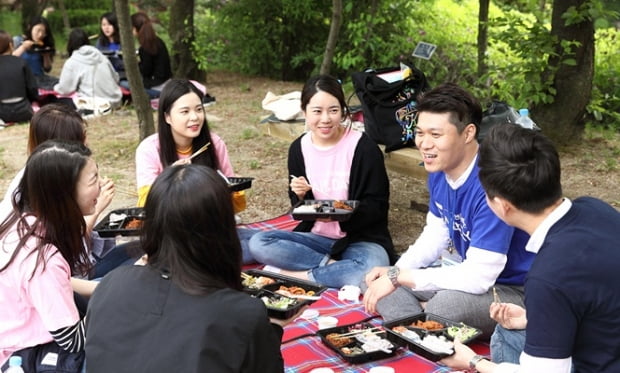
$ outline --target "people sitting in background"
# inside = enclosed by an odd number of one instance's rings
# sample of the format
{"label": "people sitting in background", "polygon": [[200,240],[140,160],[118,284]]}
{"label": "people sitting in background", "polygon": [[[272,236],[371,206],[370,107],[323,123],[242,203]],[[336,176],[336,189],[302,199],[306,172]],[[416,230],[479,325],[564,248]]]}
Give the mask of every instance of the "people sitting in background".
{"label": "people sitting in background", "polygon": [[111,12],[107,12],[100,17],[100,33],[96,43],[96,48],[102,52],[110,61],[116,72],[118,72],[120,80],[126,79],[124,65],[122,58],[120,39],[118,23],[115,13]]}
{"label": "people sitting in background", "polygon": [[148,257],[146,265],[120,267],[104,277],[91,299],[86,319],[86,357],[89,373],[110,372],[126,373],[159,371],[164,372],[192,371],[197,372],[283,372],[283,360],[280,349],[283,325],[296,317],[283,321],[269,319],[263,301],[241,292],[241,250],[235,227],[235,220],[227,183],[212,168],[194,164],[168,166],[157,178],[150,189],[146,203],[141,243]]}
{"label": "people sitting in background", "polygon": [[11,122],[26,122],[30,120],[33,114],[32,106],[32,102],[37,100],[38,96],[38,91],[35,78],[32,72],[27,64],[24,60],[12,55],[13,49],[13,45],[11,35],[4,30],[0,30],[0,80],[3,84],[0,84],[0,125]]}
{"label": "people sitting in background", "polygon": [[55,54],[55,41],[51,29],[47,20],[43,17],[34,17],[30,22],[24,36],[15,36],[13,43],[14,46],[13,55],[25,59],[36,78],[38,88],[52,90],[54,85],[58,82],[58,78],[48,75],[52,68],[53,58]]}
{"label": "people sitting in background", "polygon": [[258,262],[277,267],[283,274],[317,282],[326,286],[339,288],[345,285],[360,285],[366,273],[375,266],[387,266],[396,258],[388,226],[389,196],[389,181],[381,151],[369,137],[344,125],[349,113],[341,83],[335,78],[327,75],[319,75],[308,80],[303,88],[301,96],[301,108],[305,115],[307,132],[294,141],[289,148],[288,163],[288,174],[291,178],[289,186],[289,196],[293,207],[303,200],[355,200],[359,202],[349,220],[340,222],[327,218],[314,221],[302,221],[293,232],[273,230],[256,233],[250,240],[250,252]]}
{"label": "people sitting in background", "polygon": [[[496,333],[511,335],[510,329],[525,329],[525,341],[521,341],[520,366],[491,362],[476,354],[466,346],[458,343],[454,346],[456,354],[442,361],[454,368],[462,369],[469,366],[479,372],[590,372],[605,373],[620,372],[620,345],[617,338],[620,333],[620,293],[616,287],[620,283],[618,233],[620,226],[620,213],[607,203],[591,197],[581,197],[572,201],[562,196],[560,159],[553,143],[540,132],[508,124],[491,128],[480,149],[479,176],[490,207],[496,215],[508,224],[524,230],[531,235],[526,248],[536,256],[525,283],[525,308],[510,303],[493,303],[489,311],[500,321]],[[492,344],[492,350],[501,349],[507,346]],[[502,356],[493,350],[492,356]],[[522,334],[517,334],[517,342]]]}
{"label": "people sitting in background", "polygon": [[[54,91],[62,95],[68,95],[76,91],[78,96],[73,99],[78,109],[101,110],[117,107],[121,104],[122,94],[119,84],[119,76],[108,59],[96,48],[90,45],[88,37],[85,31],[79,28],[71,30],[67,44],[67,52],[70,57],[65,63],[62,69],[59,81],[54,87]],[[85,104],[80,106],[81,100]]]}
{"label": "people sitting in background", "polygon": [[[456,84],[445,83],[423,94],[418,100],[416,106],[418,117],[415,133],[416,144],[428,172],[429,208],[423,232],[401,257],[394,267],[381,267],[373,269],[366,277],[367,290],[364,295],[364,304],[369,312],[378,311],[387,321],[422,312],[431,313],[481,329],[484,337],[489,338],[497,322],[489,317],[488,306],[493,300],[492,288],[496,288],[503,300],[523,305],[523,283],[535,255],[524,250],[529,234],[507,225],[494,215],[486,202],[484,191],[478,178],[478,130],[482,115],[482,109],[477,99]],[[431,267],[446,250],[450,250],[458,254],[460,262],[454,265],[439,267]]]}
{"label": "people sitting in background", "polygon": [[[73,291],[89,296],[96,285],[92,282],[73,279],[71,274],[87,274],[90,268],[90,261],[83,247],[87,232],[84,216],[94,213],[100,192],[98,170],[89,150],[82,143],[51,140],[39,145],[29,157],[23,177],[20,181],[17,191],[20,197],[10,215],[0,223],[0,328],[0,364],[6,362],[12,354],[35,356],[29,350],[36,346],[51,343],[57,346],[58,351],[81,354],[84,346],[84,327],[74,300]],[[35,372],[34,367],[28,366],[24,371]],[[35,357],[31,363],[39,363]]]}
{"label": "people sitting in background", "polygon": [[[144,12],[139,12],[131,15],[131,21],[133,33],[138,39],[140,46],[138,50],[139,58],[139,67],[145,89],[150,98],[158,98],[164,85],[172,76],[169,53],[165,44],[156,34],[150,19]],[[129,89],[129,85],[126,80],[121,83],[125,88]]]}
{"label": "people sitting in background", "polygon": [[[136,149],[136,183],[138,190],[138,206],[144,206],[150,188],[155,179],[163,170],[171,165],[189,163],[200,164],[219,171],[227,177],[235,176],[229,157],[226,145],[222,139],[210,130],[202,103],[203,93],[187,79],[172,79],[166,84],[159,99],[158,116],[158,132],[144,139]],[[250,229],[238,228],[243,250],[243,263],[253,263],[247,244],[248,239],[255,231]],[[243,191],[231,193],[235,207],[235,213],[245,209],[245,195]],[[189,160],[190,156],[206,145],[206,150]]]}

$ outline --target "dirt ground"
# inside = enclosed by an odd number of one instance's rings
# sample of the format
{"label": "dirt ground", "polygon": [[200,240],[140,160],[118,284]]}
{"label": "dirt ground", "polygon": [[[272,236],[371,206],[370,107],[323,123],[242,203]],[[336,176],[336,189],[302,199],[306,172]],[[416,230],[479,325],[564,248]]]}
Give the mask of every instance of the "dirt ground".
{"label": "dirt ground", "polygon": [[[208,92],[216,98],[216,104],[206,108],[211,129],[222,137],[227,144],[233,166],[238,176],[255,178],[251,188],[247,191],[248,209],[240,214],[245,223],[267,219],[283,214],[290,208],[286,191],[288,179],[286,156],[289,143],[261,134],[260,119],[270,113],[262,109],[261,102],[269,90],[278,95],[301,89],[301,83],[282,82],[225,72],[214,72],[209,74],[207,84]],[[88,121],[88,142],[100,167],[100,173],[115,180],[117,189],[116,196],[107,210],[135,206],[135,175],[134,152],[139,141],[137,121],[134,111],[124,108],[110,115]],[[572,198],[582,195],[591,195],[602,199],[620,209],[620,192],[618,186],[620,182],[620,134],[606,136],[592,135],[579,146],[561,151],[565,195]],[[403,251],[418,236],[424,223],[425,213],[409,207],[427,203],[428,196],[424,181],[389,171],[391,187],[390,228],[397,251]],[[25,164],[28,125],[16,125],[0,131],[0,191],[2,195],[13,176]]]}

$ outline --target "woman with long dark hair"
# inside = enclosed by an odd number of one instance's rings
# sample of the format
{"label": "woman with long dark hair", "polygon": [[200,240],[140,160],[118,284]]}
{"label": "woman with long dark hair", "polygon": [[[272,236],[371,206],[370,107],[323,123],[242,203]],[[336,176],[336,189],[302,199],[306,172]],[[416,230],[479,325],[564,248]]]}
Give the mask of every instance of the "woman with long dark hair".
{"label": "woman with long dark hair", "polygon": [[189,164],[167,167],[156,179],[149,192],[145,207],[146,218],[143,224],[141,239],[142,246],[148,257],[146,265],[121,267],[109,273],[101,282],[90,301],[87,317],[87,337],[86,354],[90,373],[111,372],[193,371],[198,372],[283,372],[283,362],[280,351],[282,327],[270,323],[264,306],[260,300],[249,296],[241,291],[241,250],[235,227],[234,214],[227,183],[212,169],[201,165]]}
{"label": "woman with long dark hair", "polygon": [[[184,164],[189,162],[206,166],[219,171],[227,177],[235,176],[225,143],[218,135],[210,131],[203,105],[203,94],[191,81],[184,79],[172,79],[165,86],[159,99],[158,116],[158,133],[148,137],[141,142],[136,150],[136,168],[138,195],[138,206],[143,206],[150,188],[157,176],[166,168],[175,164]],[[253,262],[247,243],[255,231],[250,229],[240,228],[238,230],[243,250],[243,263]],[[245,203],[245,193],[241,192],[232,192],[232,197],[235,204],[236,212],[243,210]],[[206,150],[190,160],[192,154],[209,143]]]}
{"label": "woman with long dark hair", "polygon": [[55,54],[55,41],[48,20],[41,16],[32,18],[23,36],[16,36],[13,41],[14,47],[13,55],[25,59],[34,75],[37,81],[38,87],[51,90],[53,85],[57,83],[58,78],[48,75],[52,68],[53,58]]}
{"label": "woman with long dark hair", "polygon": [[62,349],[72,353],[78,353],[83,349],[84,337],[84,328],[74,301],[73,290],[85,295],[94,288],[94,284],[71,278],[72,274],[86,275],[91,265],[83,244],[88,236],[84,216],[94,212],[100,192],[98,171],[89,149],[77,142],[47,141],[36,148],[28,159],[25,171],[18,188],[19,198],[14,209],[0,225],[0,331],[2,346],[0,353],[0,363],[6,362],[11,354],[21,354],[37,345],[56,343]]}
{"label": "woman with long dark hair", "polygon": [[[165,44],[162,39],[157,36],[152,23],[148,15],[142,12],[139,12],[131,15],[131,21],[133,33],[137,38],[140,45],[138,52],[140,60],[139,67],[141,73],[144,86],[148,95],[152,98],[157,98],[162,90],[164,85],[172,76],[169,53]],[[123,85],[129,88],[127,84],[123,80]]]}
{"label": "woman with long dark hair", "polygon": [[106,12],[100,18],[100,32],[95,47],[108,57],[114,68],[118,72],[121,79],[125,79],[125,74],[124,63],[121,56],[121,48],[118,21],[114,12]]}

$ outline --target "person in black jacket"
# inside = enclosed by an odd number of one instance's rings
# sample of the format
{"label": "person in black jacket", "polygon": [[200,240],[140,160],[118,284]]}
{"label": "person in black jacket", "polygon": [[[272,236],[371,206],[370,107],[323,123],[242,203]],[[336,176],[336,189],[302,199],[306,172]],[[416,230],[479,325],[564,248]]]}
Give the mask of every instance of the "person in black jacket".
{"label": "person in black jacket", "polygon": [[280,344],[283,331],[280,326],[293,319],[271,323],[263,302],[242,292],[241,277],[241,246],[237,235],[229,187],[215,170],[202,165],[188,164],[168,167],[158,177],[150,189],[146,203],[141,244],[148,257],[146,265],[120,267],[107,274],[100,283],[89,303],[86,330],[86,358],[89,373],[108,372],[242,372],[246,373],[283,372]]}
{"label": "person in black jacket", "polygon": [[[140,46],[138,50],[139,58],[139,67],[145,89],[150,98],[158,98],[164,85],[172,76],[171,66],[169,54],[165,44],[156,34],[151,21],[147,14],[139,12],[131,15],[131,21],[133,33],[138,39]],[[121,81],[121,85],[125,88],[129,89],[128,81]]]}
{"label": "person in black jacket", "polygon": [[36,81],[34,76],[26,61],[18,57],[12,55],[13,47],[11,35],[4,30],[0,30],[0,79],[3,83],[0,86],[0,120],[5,123],[10,122],[27,122],[32,118],[33,112],[31,104],[38,99],[38,91]]}
{"label": "person in black jacket", "polygon": [[309,131],[294,141],[289,148],[288,167],[290,176],[289,195],[293,206],[304,200],[322,200],[359,201],[350,203],[355,205],[349,219],[345,221],[336,221],[322,218],[315,221],[303,221],[291,232],[273,230],[257,233],[250,240],[249,245],[251,253],[257,261],[276,267],[284,274],[317,282],[330,287],[338,288],[344,285],[360,285],[366,273],[375,266],[386,266],[396,258],[388,227],[389,193],[389,183],[382,154],[377,145],[364,134],[353,130],[346,123],[349,112],[340,82],[335,77],[321,75],[309,79],[302,90],[301,105]]}

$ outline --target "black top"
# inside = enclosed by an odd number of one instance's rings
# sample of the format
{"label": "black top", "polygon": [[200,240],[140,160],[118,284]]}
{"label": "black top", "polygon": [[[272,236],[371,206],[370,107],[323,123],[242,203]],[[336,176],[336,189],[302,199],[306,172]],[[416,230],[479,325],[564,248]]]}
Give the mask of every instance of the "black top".
{"label": "black top", "polygon": [[104,277],[90,300],[86,320],[86,359],[89,373],[192,372],[246,372],[250,373],[283,372],[283,361],[280,351],[282,328],[269,322],[266,309],[262,302],[242,292],[230,289],[216,289],[208,295],[196,296],[187,294],[178,288],[173,281],[149,266],[124,266],[116,269]]}
{"label": "black top", "polygon": [[165,43],[158,37],[156,37],[157,41],[157,54],[150,54],[141,47],[138,49],[140,60],[139,68],[143,79],[143,83],[146,88],[149,88],[160,85],[172,77],[170,58]]}
{"label": "black top", "polygon": [[[377,243],[385,249],[389,256],[391,264],[395,263],[397,258],[388,228],[389,196],[389,182],[382,153],[378,146],[364,133],[360,139],[354,152],[349,179],[349,200],[360,200],[359,204],[349,220],[339,223],[342,231],[348,234],[343,238],[338,240],[333,246],[331,255],[337,259],[350,243],[364,241]],[[291,175],[306,176],[305,165],[301,145],[302,135],[293,142],[289,149],[288,167]],[[311,231],[314,221],[303,221],[293,230],[306,232]],[[289,196],[293,206],[299,201],[298,196],[289,189]],[[315,199],[311,191],[306,194],[305,199]]]}
{"label": "black top", "polygon": [[10,55],[0,55],[0,80],[3,84],[0,84],[0,100],[21,97],[26,98],[31,102],[37,100],[38,96],[38,91],[35,78],[31,70],[24,59]]}

